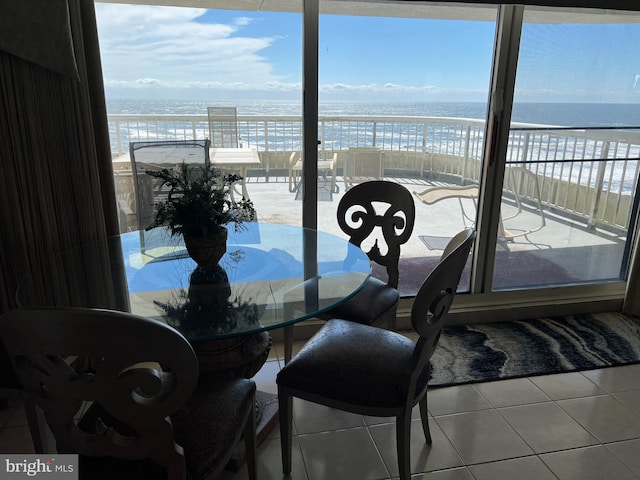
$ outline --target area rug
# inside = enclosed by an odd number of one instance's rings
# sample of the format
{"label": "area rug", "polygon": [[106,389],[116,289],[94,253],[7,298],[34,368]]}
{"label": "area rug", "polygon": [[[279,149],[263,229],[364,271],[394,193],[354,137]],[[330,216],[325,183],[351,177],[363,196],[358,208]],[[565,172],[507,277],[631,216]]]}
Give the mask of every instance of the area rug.
{"label": "area rug", "polygon": [[500,322],[484,324],[445,327],[432,359],[432,378],[428,385],[435,387],[584,370],[635,363],[640,362],[640,319],[617,313],[597,313],[591,314],[542,318],[531,320]]}

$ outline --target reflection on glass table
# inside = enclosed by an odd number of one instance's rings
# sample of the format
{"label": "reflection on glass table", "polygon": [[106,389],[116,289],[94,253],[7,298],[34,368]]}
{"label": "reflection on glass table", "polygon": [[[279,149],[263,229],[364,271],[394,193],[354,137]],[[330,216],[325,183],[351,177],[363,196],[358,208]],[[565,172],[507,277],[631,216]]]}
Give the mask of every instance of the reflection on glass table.
{"label": "reflection on glass table", "polygon": [[359,290],[370,274],[370,263],[366,254],[345,239],[324,233],[293,226],[266,224],[250,222],[237,231],[230,225],[226,254],[214,269],[199,268],[187,254],[179,238],[171,237],[165,229],[155,229],[146,236],[144,254],[140,250],[138,237],[135,232],[121,236],[131,313],[161,319],[177,328],[193,343],[244,335],[282,327],[317,315],[348,299]]}

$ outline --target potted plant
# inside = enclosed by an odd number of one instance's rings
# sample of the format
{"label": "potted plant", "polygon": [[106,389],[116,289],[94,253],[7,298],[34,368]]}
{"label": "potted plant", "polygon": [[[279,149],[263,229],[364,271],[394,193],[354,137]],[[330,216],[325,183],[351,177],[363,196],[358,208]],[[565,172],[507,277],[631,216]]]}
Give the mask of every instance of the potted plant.
{"label": "potted plant", "polygon": [[216,266],[226,251],[227,225],[233,222],[236,229],[241,229],[243,222],[255,220],[256,214],[252,201],[243,197],[239,202],[234,199],[231,190],[235,182],[242,180],[240,176],[233,174],[224,174],[210,165],[182,163],[173,168],[165,168],[158,171],[145,172],[159,181],[159,186],[167,196],[164,200],[157,202],[153,222],[147,229],[162,226],[168,227],[172,235],[182,235],[188,253],[200,267]]}

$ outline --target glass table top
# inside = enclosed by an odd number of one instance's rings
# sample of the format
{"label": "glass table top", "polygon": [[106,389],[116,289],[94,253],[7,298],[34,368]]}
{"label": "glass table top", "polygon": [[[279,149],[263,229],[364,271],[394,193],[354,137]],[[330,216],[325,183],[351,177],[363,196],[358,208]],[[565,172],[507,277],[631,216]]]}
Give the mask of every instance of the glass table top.
{"label": "glass table top", "polygon": [[281,327],[312,317],[331,309],[354,295],[370,276],[370,261],[364,252],[344,239],[330,234],[294,226],[249,222],[237,231],[232,224],[228,229],[227,253],[215,268],[201,268],[189,257],[180,237],[172,237],[166,229],[157,228],[150,231],[130,232],[104,242],[93,242],[52,257],[37,275],[31,274],[22,283],[16,295],[20,306],[75,306],[118,309],[166,322],[178,329],[192,342],[197,342],[249,334]]}

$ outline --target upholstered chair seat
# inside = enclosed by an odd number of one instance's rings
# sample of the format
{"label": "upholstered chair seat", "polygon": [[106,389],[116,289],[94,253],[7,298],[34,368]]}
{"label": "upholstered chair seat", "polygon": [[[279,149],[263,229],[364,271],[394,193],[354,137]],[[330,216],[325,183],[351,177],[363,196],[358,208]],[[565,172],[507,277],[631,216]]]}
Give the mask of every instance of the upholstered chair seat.
{"label": "upholstered chair seat", "polygon": [[[381,329],[375,329],[351,321],[332,319],[323,326],[320,332],[312,338],[280,373],[277,384],[281,387],[287,387],[292,391],[304,392],[304,396],[326,396],[337,402],[358,405],[358,411],[361,407],[378,408],[402,408],[406,402],[406,389],[413,366],[413,358],[415,343],[399,333]],[[425,373],[416,388],[417,393],[423,391],[429,377]],[[354,370],[353,365],[366,365],[366,368]],[[319,375],[319,370],[325,374]]]}

